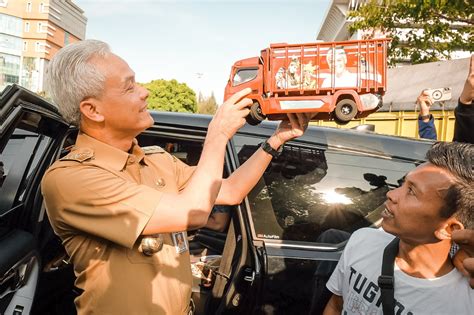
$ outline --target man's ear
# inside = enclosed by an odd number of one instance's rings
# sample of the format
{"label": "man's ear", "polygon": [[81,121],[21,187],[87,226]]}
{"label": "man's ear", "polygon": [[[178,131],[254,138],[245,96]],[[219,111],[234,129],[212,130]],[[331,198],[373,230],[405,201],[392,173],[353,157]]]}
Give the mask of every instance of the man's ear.
{"label": "man's ear", "polygon": [[105,117],[101,114],[100,109],[100,101],[92,97],[90,97],[85,99],[80,103],[80,110],[83,116],[95,122],[103,122]]}
{"label": "man's ear", "polygon": [[464,225],[458,220],[455,218],[449,218],[441,227],[434,232],[435,236],[440,240],[442,240],[451,239],[451,235],[454,230],[460,230],[464,229]]}

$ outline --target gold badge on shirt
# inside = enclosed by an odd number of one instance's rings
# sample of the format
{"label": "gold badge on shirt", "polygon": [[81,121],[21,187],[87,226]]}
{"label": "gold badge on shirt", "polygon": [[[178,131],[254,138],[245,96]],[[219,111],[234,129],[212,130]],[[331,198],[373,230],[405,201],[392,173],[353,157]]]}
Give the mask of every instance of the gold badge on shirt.
{"label": "gold badge on shirt", "polygon": [[187,240],[187,236],[185,232],[173,232],[175,233],[171,233],[173,244],[175,247],[177,253],[180,254],[188,250],[189,248],[189,246]]}
{"label": "gold badge on shirt", "polygon": [[142,253],[147,256],[151,256],[162,249],[163,245],[164,239],[162,234],[156,234],[152,235],[149,235],[142,238],[140,246],[141,248]]}
{"label": "gold badge on shirt", "polygon": [[156,181],[156,185],[161,188],[165,186],[166,184],[166,182],[164,178],[160,178]]}

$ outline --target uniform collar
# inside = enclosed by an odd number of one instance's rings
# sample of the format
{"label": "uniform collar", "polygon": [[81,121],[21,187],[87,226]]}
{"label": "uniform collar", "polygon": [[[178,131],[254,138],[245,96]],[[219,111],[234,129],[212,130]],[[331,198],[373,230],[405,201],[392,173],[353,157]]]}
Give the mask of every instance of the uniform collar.
{"label": "uniform collar", "polygon": [[127,152],[123,151],[106,143],[100,141],[80,131],[77,138],[74,150],[86,148],[92,149],[94,156],[94,164],[97,164],[105,168],[110,168],[114,170],[121,171],[126,167],[127,162],[133,155],[135,159],[141,163],[145,163],[144,157],[145,155],[143,151],[139,146],[136,139],[133,139],[131,151]]}

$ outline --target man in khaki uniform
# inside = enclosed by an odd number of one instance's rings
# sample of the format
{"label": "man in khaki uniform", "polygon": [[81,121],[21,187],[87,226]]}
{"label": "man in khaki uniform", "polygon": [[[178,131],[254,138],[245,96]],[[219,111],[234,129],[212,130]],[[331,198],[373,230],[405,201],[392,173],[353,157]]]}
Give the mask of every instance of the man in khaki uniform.
{"label": "man in khaki uniform", "polygon": [[219,108],[209,126],[200,161],[195,168],[187,166],[158,147],[140,148],[134,138],[154,123],[147,109],[148,90],[136,84],[134,74],[125,61],[110,52],[108,45],[99,41],[87,40],[69,45],[59,51],[51,61],[47,70],[47,83],[50,94],[65,119],[80,128],[76,144],[69,154],[53,164],[43,178],[42,189],[48,215],[55,232],[61,238],[74,266],[77,278],[76,286],[85,291],[75,300],[78,314],[184,314],[188,312],[191,292],[191,276],[187,244],[177,241],[185,236],[184,231],[205,225],[214,203],[226,205],[239,204],[258,180],[271,160],[271,154],[287,141],[303,134],[309,119],[304,115],[290,115],[267,141],[265,147],[256,151],[254,155],[228,178],[222,179],[225,148],[228,141],[245,122],[251,100],[244,97],[251,91],[247,89],[234,95]]}

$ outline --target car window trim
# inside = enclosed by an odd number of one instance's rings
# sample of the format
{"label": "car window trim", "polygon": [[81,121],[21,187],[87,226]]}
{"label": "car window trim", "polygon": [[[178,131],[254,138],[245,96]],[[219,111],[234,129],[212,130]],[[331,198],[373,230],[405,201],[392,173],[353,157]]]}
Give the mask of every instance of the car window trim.
{"label": "car window trim", "polygon": [[[6,145],[6,142],[8,142],[9,134],[6,133],[10,130],[10,128],[21,116],[22,112],[22,108],[20,107],[21,106],[14,108],[12,112],[8,114],[4,121],[0,124],[0,134],[3,142],[4,139]],[[2,143],[0,147],[0,149],[3,149],[4,144]]]}
{"label": "car window trim", "polygon": [[[313,242],[304,242],[292,243],[292,241],[286,240],[276,241],[266,240],[262,240],[266,247],[294,249],[316,250],[321,251],[337,251],[343,248],[347,242],[347,240],[343,242],[336,244],[319,243]],[[308,245],[310,244],[316,244],[314,245]]]}
{"label": "car window trim", "polygon": [[312,143],[305,140],[300,139],[296,139],[285,144],[286,145],[293,145],[297,144],[304,148],[310,148],[310,146],[315,146],[325,150],[331,150],[339,152],[345,152],[353,154],[356,154],[364,156],[373,157],[382,159],[413,163],[418,164],[425,162],[424,160],[416,159],[400,156],[392,155],[388,155],[383,152],[371,152],[364,150],[353,148],[347,148],[331,144],[319,143]]}
{"label": "car window trim", "polygon": [[[204,142],[206,133],[206,131],[197,130],[191,129],[166,128],[167,130],[168,131],[160,130],[156,130],[150,129],[145,131],[138,136],[138,137],[142,136],[165,137],[172,138],[178,140],[199,140],[200,142]],[[203,133],[203,135],[185,134],[181,134],[179,133],[183,131],[199,133]]]}
{"label": "car window trim", "polygon": [[265,253],[268,258],[277,257],[287,259],[317,260],[334,261],[338,261],[342,253],[343,249],[337,250],[329,251],[314,249],[288,248],[283,248],[271,247],[265,246]]}

